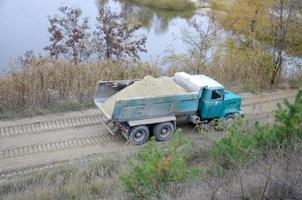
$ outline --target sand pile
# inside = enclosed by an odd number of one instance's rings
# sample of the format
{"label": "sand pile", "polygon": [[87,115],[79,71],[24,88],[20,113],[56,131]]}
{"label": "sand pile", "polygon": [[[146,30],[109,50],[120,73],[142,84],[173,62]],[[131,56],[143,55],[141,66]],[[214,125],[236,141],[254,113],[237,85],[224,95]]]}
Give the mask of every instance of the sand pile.
{"label": "sand pile", "polygon": [[137,97],[142,97],[163,96],[172,95],[185,93],[186,91],[185,89],[175,83],[172,78],[166,77],[154,78],[150,76],[146,76],[143,80],[135,82],[135,83],[125,88],[119,92],[112,96],[104,102],[105,103],[101,106],[108,116],[112,116],[113,111],[115,103],[117,100],[121,99]]}

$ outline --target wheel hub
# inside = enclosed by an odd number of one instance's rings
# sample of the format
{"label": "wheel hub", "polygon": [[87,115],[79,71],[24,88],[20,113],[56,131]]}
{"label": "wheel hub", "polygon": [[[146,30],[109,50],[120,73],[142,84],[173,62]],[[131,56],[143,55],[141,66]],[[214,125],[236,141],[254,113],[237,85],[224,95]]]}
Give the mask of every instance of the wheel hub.
{"label": "wheel hub", "polygon": [[142,131],[138,131],[134,136],[136,140],[140,140],[143,139],[144,133]]}
{"label": "wheel hub", "polygon": [[168,136],[170,133],[170,132],[169,128],[166,127],[161,130],[161,135],[164,137]]}

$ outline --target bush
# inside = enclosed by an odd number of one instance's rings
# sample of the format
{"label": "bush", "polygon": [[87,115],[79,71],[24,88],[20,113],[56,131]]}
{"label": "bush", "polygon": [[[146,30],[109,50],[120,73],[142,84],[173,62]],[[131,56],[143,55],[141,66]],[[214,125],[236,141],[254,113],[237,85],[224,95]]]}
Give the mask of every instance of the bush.
{"label": "bush", "polygon": [[255,149],[255,145],[252,140],[251,136],[246,128],[246,124],[241,120],[237,120],[228,130],[227,134],[222,138],[214,143],[213,149],[212,147],[211,152],[214,159],[221,165],[226,168],[235,167],[241,165],[252,158],[254,158],[257,152]]}
{"label": "bush", "polygon": [[251,128],[248,128],[244,121],[240,120],[234,123],[228,130],[226,136],[215,142],[213,148],[211,149],[211,153],[215,160],[221,165],[226,168],[233,167],[237,167],[252,159],[256,158],[258,154],[270,148],[277,148],[288,147],[294,144],[298,139],[298,141],[302,139],[302,91],[299,91],[296,97],[295,102],[291,104],[286,99],[284,102],[284,106],[278,105],[278,109],[275,115],[275,121],[272,127],[256,124]]}
{"label": "bush", "polygon": [[165,147],[161,148],[157,148],[155,141],[150,142],[139,152],[137,158],[139,160],[130,162],[130,170],[129,174],[121,177],[121,182],[124,187],[126,191],[132,193],[136,198],[140,199],[144,199],[149,197],[160,193],[165,191],[165,184],[176,182],[179,183],[184,182],[196,176],[200,172],[195,168],[191,167],[190,168],[186,162],[186,150],[190,145],[190,143],[182,138],[180,129],[178,130],[175,136]]}
{"label": "bush", "polygon": [[272,132],[277,143],[281,145],[283,144],[287,145],[292,143],[293,140],[298,139],[302,139],[302,90],[298,92],[298,93],[293,104],[289,103],[289,101],[288,100],[284,100],[284,107],[280,104],[278,104],[278,109],[275,115],[275,123]]}

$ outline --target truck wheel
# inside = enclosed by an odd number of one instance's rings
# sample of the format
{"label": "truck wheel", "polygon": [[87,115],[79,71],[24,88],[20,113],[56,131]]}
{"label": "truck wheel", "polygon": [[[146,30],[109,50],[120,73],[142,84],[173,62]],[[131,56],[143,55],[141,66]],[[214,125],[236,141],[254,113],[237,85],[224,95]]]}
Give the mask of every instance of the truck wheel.
{"label": "truck wheel", "polygon": [[235,113],[231,114],[230,114],[225,117],[225,129],[226,129],[234,122],[238,115]]}
{"label": "truck wheel", "polygon": [[166,141],[170,139],[174,134],[175,130],[175,127],[173,123],[169,122],[165,122],[165,123],[156,124],[153,129],[153,133],[157,141]]}
{"label": "truck wheel", "polygon": [[148,127],[146,126],[138,126],[136,127],[132,127],[130,130],[129,138],[130,142],[134,145],[141,145],[145,143],[146,143],[149,138],[150,132]]}

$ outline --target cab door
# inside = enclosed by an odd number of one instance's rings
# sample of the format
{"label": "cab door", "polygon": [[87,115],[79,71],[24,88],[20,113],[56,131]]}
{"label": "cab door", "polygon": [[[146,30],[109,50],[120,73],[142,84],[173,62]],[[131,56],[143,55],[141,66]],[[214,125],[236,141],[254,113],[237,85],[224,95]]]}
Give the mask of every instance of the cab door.
{"label": "cab door", "polygon": [[224,97],[224,90],[222,89],[215,89],[213,90],[212,90],[209,96],[208,103],[208,118],[218,118],[222,115],[224,108],[224,103],[223,105]]}

